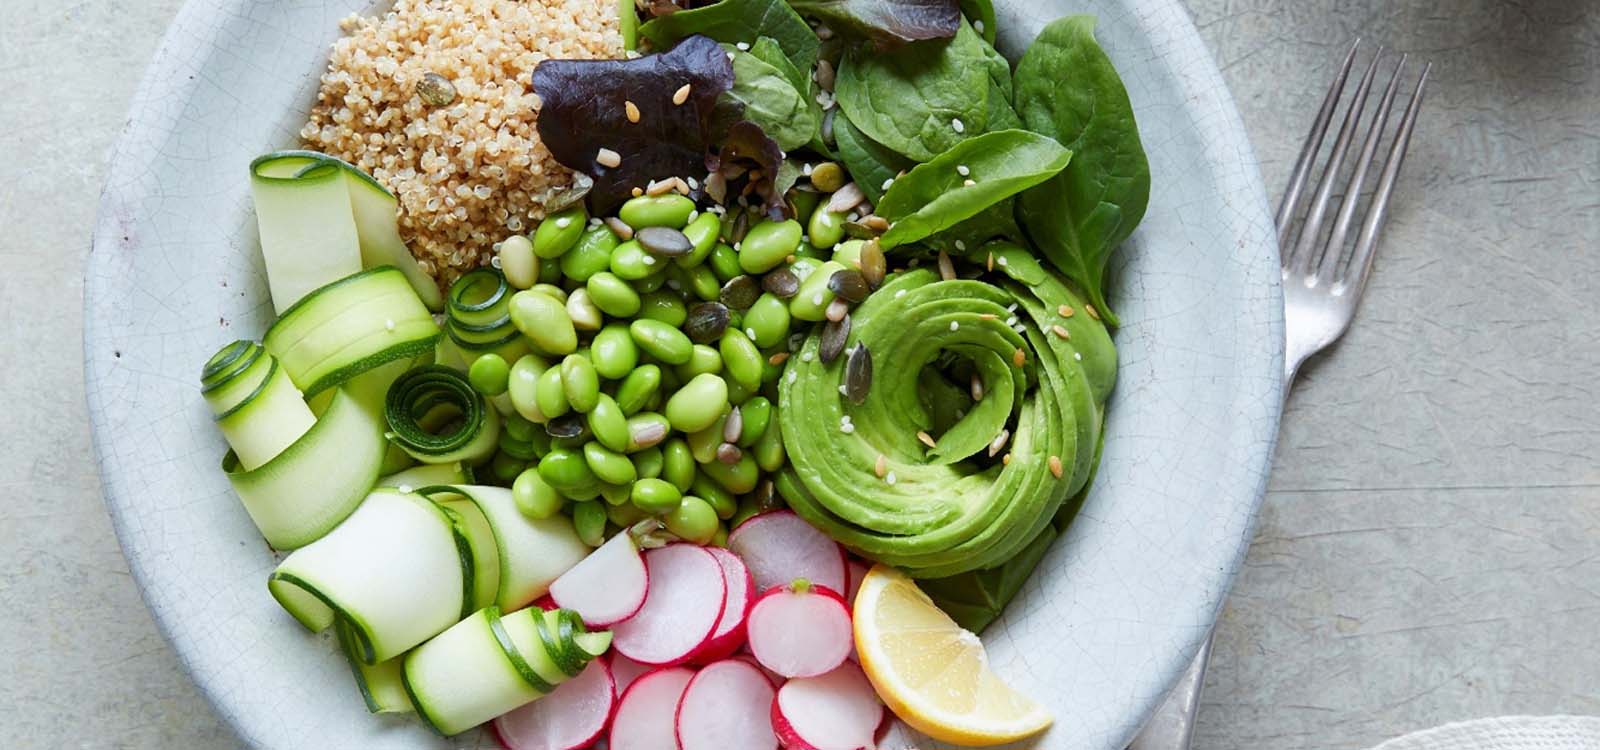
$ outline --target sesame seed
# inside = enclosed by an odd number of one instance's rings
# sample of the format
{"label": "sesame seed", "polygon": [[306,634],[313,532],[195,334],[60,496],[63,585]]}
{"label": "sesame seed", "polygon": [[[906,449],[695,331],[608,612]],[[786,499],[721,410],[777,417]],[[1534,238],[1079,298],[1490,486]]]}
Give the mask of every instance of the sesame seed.
{"label": "sesame seed", "polygon": [[1074,309],[1067,305],[1063,304],[1057,307],[1057,312],[1061,317],[1068,318],[1072,317],[1074,314]]}
{"label": "sesame seed", "polygon": [[1008,466],[1012,461],[1012,454],[1008,453],[1002,457],[1002,464]]}
{"label": "sesame seed", "polygon": [[1060,325],[1054,325],[1051,329],[1056,336],[1064,340],[1070,339],[1070,333],[1066,328]]}
{"label": "sesame seed", "polygon": [[1007,267],[1009,262],[1007,258],[1003,256],[997,259],[997,264],[1001,267]]}
{"label": "sesame seed", "polygon": [[655,256],[647,254],[642,257],[641,262],[645,265],[653,265],[657,262]]}
{"label": "sesame seed", "polygon": [[745,331],[746,336],[752,340],[756,338],[754,329],[747,327]]}
{"label": "sesame seed", "polygon": [[735,45],[738,50],[743,51],[749,51],[751,47],[750,43],[744,42],[739,42]]}
{"label": "sesame seed", "polygon": [[894,178],[891,177],[884,180],[881,186],[881,190],[884,192],[888,191],[894,182]]}
{"label": "sesame seed", "polygon": [[773,366],[777,366],[782,365],[789,357],[791,355],[787,352],[776,352],[768,359],[768,363]]}
{"label": "sesame seed", "polygon": [[958,165],[956,169],[959,175],[963,177],[969,176],[971,172],[969,167],[965,165]]}
{"label": "sesame seed", "polygon": [[885,454],[879,453],[875,461],[874,470],[875,475],[881,479],[885,477],[887,472],[887,460]]}
{"label": "sesame seed", "polygon": [[1049,469],[1053,476],[1058,479],[1062,478],[1064,471],[1062,461],[1060,457],[1055,455],[1051,455],[1048,460]]}
{"label": "sesame seed", "polygon": [[941,250],[938,254],[938,265],[941,278],[946,281],[955,280],[956,276],[951,259],[945,251]]}
{"label": "sesame seed", "polygon": [[816,305],[822,305],[824,297],[821,292],[818,292],[813,295],[812,299],[812,303]]}
{"label": "sesame seed", "polygon": [[897,477],[894,472],[890,471],[885,475],[884,479],[887,484],[891,485],[895,485],[897,482]]}
{"label": "sesame seed", "polygon": [[814,360],[814,354],[810,351],[806,351],[801,354],[801,360],[805,362],[810,362]]}
{"label": "sesame seed", "polygon": [[387,319],[385,322],[385,329],[388,331],[394,331],[396,328],[396,322],[392,319]]}
{"label": "sesame seed", "polygon": [[971,187],[977,184],[973,179],[967,179],[963,181],[963,187]]}
{"label": "sesame seed", "polygon": [[987,448],[987,454],[990,458],[996,455],[1002,450],[1009,439],[1011,432],[1007,429],[1002,429],[999,433],[989,444]]}
{"label": "sesame seed", "polygon": [[563,216],[554,220],[554,224],[558,228],[564,229],[568,227],[572,224],[573,220],[572,216]]}
{"label": "sesame seed", "polygon": [[1092,319],[1099,320],[1100,316],[1098,312],[1092,304],[1085,304],[1084,309],[1086,314]]}
{"label": "sesame seed", "polygon": [[1006,324],[1008,326],[1016,326],[1018,322],[1018,318],[1016,316],[1012,316],[1007,319]]}
{"label": "sesame seed", "polygon": [[670,279],[665,283],[669,288],[675,291],[680,291],[682,287],[681,283],[676,279]]}
{"label": "sesame seed", "polygon": [[986,265],[986,270],[991,271],[994,269],[995,257],[992,251],[987,254]]}
{"label": "sesame seed", "polygon": [[936,443],[932,437],[925,431],[919,431],[915,434],[918,440],[930,448],[936,447]]}
{"label": "sesame seed", "polygon": [[638,123],[641,119],[641,114],[637,105],[630,100],[625,100],[624,106],[627,119],[632,123]]}
{"label": "sesame seed", "polygon": [[1074,352],[1074,356],[1075,360],[1079,361],[1083,360],[1081,352]]}
{"label": "sesame seed", "polygon": [[967,248],[966,243],[960,239],[954,241],[954,247],[959,251],[965,251]]}
{"label": "sesame seed", "polygon": [[959,323],[956,321],[952,321],[949,325],[949,329],[951,332],[955,332],[959,330]]}
{"label": "sesame seed", "polygon": [[1012,360],[1015,366],[1019,367],[1023,366],[1026,361],[1026,352],[1021,348],[1017,348],[1013,354]]}
{"label": "sesame seed", "polygon": [[898,299],[906,295],[907,290],[901,289],[896,292],[894,296],[897,300]]}
{"label": "sesame seed", "polygon": [[848,423],[843,423],[840,427],[840,431],[845,434],[852,434],[855,430],[855,425]]}
{"label": "sesame seed", "polygon": [[971,397],[973,401],[982,401],[985,391],[983,382],[980,376],[975,372],[971,375],[971,380],[969,388]]}
{"label": "sesame seed", "polygon": [[615,168],[620,166],[621,162],[621,157],[619,153],[609,148],[600,148],[594,160],[601,165],[610,168]]}
{"label": "sesame seed", "polygon": [[958,118],[954,118],[951,122],[952,128],[958,133],[964,133],[965,129],[964,123]]}
{"label": "sesame seed", "polygon": [[634,187],[631,191],[632,197],[640,197],[644,194],[644,190],[638,187]]}
{"label": "sesame seed", "polygon": [[980,20],[973,21],[973,27],[976,32],[980,34],[984,33],[985,29],[984,21]]}
{"label": "sesame seed", "polygon": [[672,97],[672,101],[674,105],[681,105],[686,102],[692,89],[692,84],[685,84],[675,91]]}
{"label": "sesame seed", "polygon": [[837,389],[841,395],[848,395],[848,391],[845,384],[840,384]]}
{"label": "sesame seed", "polygon": [[979,315],[979,319],[988,321],[997,319],[999,317],[997,315],[990,313],[984,313]]}
{"label": "sesame seed", "polygon": [[401,484],[396,488],[400,493],[404,494],[408,494],[413,491],[413,487],[408,484]]}

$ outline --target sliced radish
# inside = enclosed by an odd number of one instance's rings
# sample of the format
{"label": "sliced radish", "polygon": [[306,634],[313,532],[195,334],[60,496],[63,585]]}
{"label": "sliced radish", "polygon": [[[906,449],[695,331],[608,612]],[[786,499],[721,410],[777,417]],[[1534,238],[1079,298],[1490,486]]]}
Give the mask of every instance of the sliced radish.
{"label": "sliced radish", "polygon": [[874,690],[859,666],[848,661],[833,670],[820,676],[792,679],[779,688],[771,709],[773,726],[784,747],[790,750],[857,750],[874,746],[876,732],[883,720],[884,710]]}
{"label": "sliced radish", "polygon": [[680,750],[675,735],[675,725],[679,700],[695,674],[693,670],[681,666],[655,670],[639,677],[623,694],[614,716],[608,737],[608,750]]}
{"label": "sliced radish", "polygon": [[869,567],[866,563],[850,557],[847,562],[848,586],[844,597],[847,605],[853,610],[855,601]]}
{"label": "sliced radish", "polygon": [[560,606],[547,594],[535,600],[531,605],[544,611],[548,611],[560,609]]}
{"label": "sliced radish", "polygon": [[550,585],[549,595],[560,607],[575,610],[589,628],[604,628],[632,617],[644,603],[648,589],[649,577],[641,555],[631,535],[623,531],[594,551]]}
{"label": "sliced radish", "polygon": [[847,572],[844,550],[827,536],[792,512],[786,510],[766,513],[751,518],[742,523],[728,535],[727,547],[740,557],[749,569],[759,592],[803,578],[838,592],[845,591],[847,586]]}
{"label": "sliced radish", "polygon": [[742,659],[727,659],[707,666],[698,673],[684,691],[677,710],[676,733],[680,750],[776,750],[779,743],[772,727],[770,707],[775,695],[774,688],[761,671]]}
{"label": "sliced radish", "polygon": [[493,720],[493,727],[503,746],[509,750],[574,750],[591,746],[604,732],[617,699],[613,677],[604,659],[595,659],[577,676],[561,684],[550,694]]}
{"label": "sliced radish", "polygon": [[846,660],[854,644],[850,613],[841,596],[833,590],[801,581],[790,585],[774,587],[762,595],[753,606],[747,619],[747,632],[751,652],[762,665],[788,678],[817,676],[832,671]]}
{"label": "sliced radish", "polygon": [[726,591],[722,569],[716,558],[703,548],[690,544],[674,544],[645,552],[644,559],[650,582],[645,600],[636,614],[612,628],[614,650],[635,661],[654,666],[676,665],[685,661],[710,640],[721,615]]}
{"label": "sliced radish", "polygon": [[619,697],[639,677],[651,671],[656,668],[647,665],[641,664],[613,651],[607,655],[609,665]]}
{"label": "sliced radish", "polygon": [[722,548],[708,547],[707,551],[715,557],[722,568],[726,588],[724,608],[721,617],[710,641],[697,651],[693,658],[697,662],[708,663],[726,658],[736,652],[745,642],[745,624],[749,609],[755,598],[756,590],[748,569],[736,555]]}

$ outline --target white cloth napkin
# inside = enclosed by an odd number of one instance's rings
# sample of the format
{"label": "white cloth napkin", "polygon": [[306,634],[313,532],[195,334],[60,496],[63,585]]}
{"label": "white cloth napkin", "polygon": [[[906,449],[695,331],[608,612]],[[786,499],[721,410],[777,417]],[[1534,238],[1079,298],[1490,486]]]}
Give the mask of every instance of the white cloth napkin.
{"label": "white cloth napkin", "polygon": [[1449,724],[1411,734],[1382,743],[1372,750],[1600,750],[1600,717],[1563,716],[1512,716],[1488,718]]}

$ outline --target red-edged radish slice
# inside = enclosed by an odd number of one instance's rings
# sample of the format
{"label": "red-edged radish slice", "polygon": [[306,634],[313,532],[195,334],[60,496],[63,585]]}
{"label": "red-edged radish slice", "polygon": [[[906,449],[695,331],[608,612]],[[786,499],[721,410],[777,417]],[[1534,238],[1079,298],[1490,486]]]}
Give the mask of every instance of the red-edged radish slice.
{"label": "red-edged radish slice", "polygon": [[731,658],[744,660],[761,670],[775,688],[780,686],[786,682],[787,678],[763,666],[747,649]]}
{"label": "red-edged radish slice", "polygon": [[676,733],[680,750],[776,750],[778,742],[771,723],[770,705],[775,695],[774,688],[761,671],[743,659],[727,659],[707,666],[698,673],[684,691],[677,710]]}
{"label": "red-edged radish slice", "polygon": [[595,659],[577,676],[561,684],[550,694],[501,716],[493,720],[493,727],[502,745],[509,750],[574,750],[591,746],[603,733],[610,719],[617,697],[613,676],[603,659]]}
{"label": "red-edged radish slice", "polygon": [[639,551],[631,535],[623,531],[594,551],[550,585],[549,595],[560,607],[576,611],[589,628],[604,628],[632,617],[644,603],[649,585],[649,576]]}
{"label": "red-edged radish slice", "polygon": [[791,511],[784,510],[757,515],[740,524],[728,536],[727,547],[741,558],[749,569],[758,591],[765,591],[773,586],[786,584],[802,578],[839,592],[847,589],[847,571],[844,552],[839,545]]}
{"label": "red-edged radish slice", "polygon": [[607,655],[609,665],[619,697],[639,677],[651,671],[656,668],[647,665],[641,664],[613,651]]}
{"label": "red-edged radish slice", "polygon": [[775,587],[764,593],[753,606],[747,619],[747,632],[751,652],[762,665],[787,678],[818,676],[831,671],[845,661],[853,646],[853,633],[851,617],[842,597],[833,590],[801,581],[790,585]]}
{"label": "red-edged radish slice", "polygon": [[853,610],[855,600],[870,566],[854,558],[849,558],[847,562],[848,585],[844,595],[847,606]]}
{"label": "red-edged radish slice", "polygon": [[656,669],[639,677],[624,693],[613,718],[608,738],[608,750],[680,750],[675,735],[675,726],[678,706],[685,689],[696,674],[693,670],[682,667]]}
{"label": "red-edged radish slice", "polygon": [[722,612],[726,590],[721,566],[715,557],[703,548],[690,544],[674,544],[645,552],[644,559],[650,582],[645,601],[636,614],[613,628],[613,649],[639,663],[657,666],[676,665],[687,660],[711,638]]}
{"label": "red-edged radish slice", "polygon": [[550,611],[562,608],[547,594],[535,600],[531,605],[545,611]]}
{"label": "red-edged radish slice", "polygon": [[720,619],[711,639],[692,657],[697,662],[708,663],[729,657],[744,644],[746,637],[745,624],[749,609],[754,604],[756,589],[747,568],[737,556],[725,549],[707,546],[706,551],[715,556],[722,569],[726,588],[724,608]]}
{"label": "red-edged radish slice", "polygon": [[771,709],[773,726],[784,747],[790,750],[857,750],[874,746],[876,732],[882,723],[884,712],[876,693],[859,666],[848,661],[833,670],[820,676],[792,679],[779,688]]}

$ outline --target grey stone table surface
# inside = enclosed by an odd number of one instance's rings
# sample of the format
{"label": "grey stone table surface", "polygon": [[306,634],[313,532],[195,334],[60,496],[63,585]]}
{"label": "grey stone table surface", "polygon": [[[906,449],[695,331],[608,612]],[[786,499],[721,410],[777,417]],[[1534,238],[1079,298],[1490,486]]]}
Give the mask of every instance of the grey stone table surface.
{"label": "grey stone table surface", "polygon": [[[1355,35],[1433,60],[1438,65],[1367,302],[1354,329],[1340,345],[1305,369],[1290,404],[1260,526],[1224,615],[1199,720],[1197,748],[1361,748],[1412,729],[1479,715],[1600,711],[1600,402],[1600,2],[1570,0],[1188,0],[1188,6],[1235,93],[1271,192],[1281,191],[1309,114],[1338,55]],[[81,389],[81,269],[107,153],[124,119],[126,103],[179,0],[0,1],[0,418],[0,490],[0,748],[230,748],[238,745],[187,680],[134,590],[99,498]]]}

